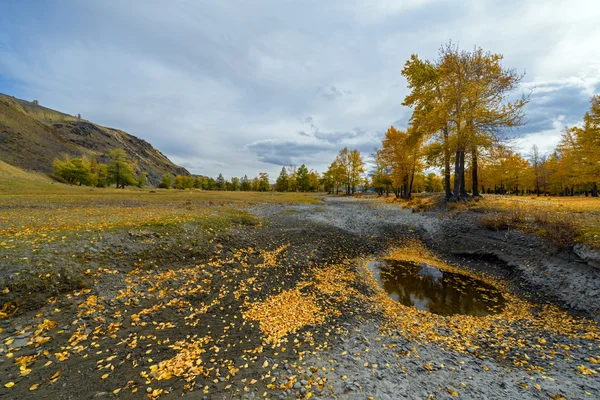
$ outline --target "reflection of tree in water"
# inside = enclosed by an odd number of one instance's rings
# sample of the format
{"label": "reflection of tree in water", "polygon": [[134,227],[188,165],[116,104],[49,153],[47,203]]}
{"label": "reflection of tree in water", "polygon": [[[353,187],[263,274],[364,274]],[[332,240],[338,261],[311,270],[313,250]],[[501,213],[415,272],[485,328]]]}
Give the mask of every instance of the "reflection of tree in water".
{"label": "reflection of tree in water", "polygon": [[388,260],[378,265],[381,271],[380,278],[384,290],[400,303],[442,315],[465,314],[480,316],[492,314],[501,310],[504,303],[502,296],[494,287],[476,279],[467,276],[449,272],[443,272],[436,268],[424,264],[418,265],[413,263],[393,261]]}

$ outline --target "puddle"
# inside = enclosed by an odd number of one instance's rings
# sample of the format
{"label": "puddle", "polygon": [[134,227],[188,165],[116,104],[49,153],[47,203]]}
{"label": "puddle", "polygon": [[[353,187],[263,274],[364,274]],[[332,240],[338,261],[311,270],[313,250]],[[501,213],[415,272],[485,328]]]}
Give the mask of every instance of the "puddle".
{"label": "puddle", "polygon": [[372,261],[367,265],[374,274],[380,285],[392,299],[404,305],[445,316],[457,314],[463,314],[477,316],[484,316],[501,312],[506,302],[501,293],[494,287],[480,280],[461,274],[443,271],[423,263],[416,263],[388,260],[383,261]]}

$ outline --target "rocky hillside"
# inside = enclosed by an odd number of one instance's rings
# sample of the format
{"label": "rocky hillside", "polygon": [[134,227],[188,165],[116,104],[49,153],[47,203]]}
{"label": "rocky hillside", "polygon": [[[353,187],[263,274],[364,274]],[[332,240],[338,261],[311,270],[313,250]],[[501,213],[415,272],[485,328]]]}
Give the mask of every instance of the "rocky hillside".
{"label": "rocky hillside", "polygon": [[0,94],[0,159],[20,168],[48,173],[52,171],[52,161],[63,153],[78,157],[84,155],[97,158],[98,162],[107,162],[108,151],[122,147],[136,164],[136,169],[148,172],[148,182],[157,185],[160,181],[160,177],[165,173],[171,173],[175,175],[190,175],[185,168],[177,166],[149,143],[120,130],[104,127],[83,119],[43,107],[35,103]]}

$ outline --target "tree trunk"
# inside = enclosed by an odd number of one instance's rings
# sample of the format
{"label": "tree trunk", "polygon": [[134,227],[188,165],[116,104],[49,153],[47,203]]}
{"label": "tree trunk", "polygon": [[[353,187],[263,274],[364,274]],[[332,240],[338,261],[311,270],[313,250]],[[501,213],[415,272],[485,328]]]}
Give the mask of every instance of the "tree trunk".
{"label": "tree trunk", "polygon": [[447,123],[444,127],[444,178],[445,198],[448,202],[452,197],[451,187],[450,180],[451,176],[450,167],[450,154],[448,142],[448,128]]}
{"label": "tree trunk", "polygon": [[473,187],[472,192],[473,196],[479,196],[478,185],[478,166],[477,149],[475,146],[472,151],[472,189]]}
{"label": "tree trunk", "polygon": [[458,201],[460,200],[461,184],[462,178],[461,180],[460,167],[460,151],[458,150],[456,151],[455,160],[455,166],[454,187],[454,191],[453,195],[455,200]]}
{"label": "tree trunk", "polygon": [[461,173],[461,183],[460,196],[465,199],[468,198],[468,193],[466,192],[465,175],[465,152],[461,151],[460,155]]}
{"label": "tree trunk", "polygon": [[599,197],[598,194],[598,189],[596,181],[595,183],[594,181],[591,193],[592,197]]}
{"label": "tree trunk", "polygon": [[408,199],[410,198],[409,183],[409,178],[408,174],[405,174],[404,178],[403,191],[403,197],[404,199]]}

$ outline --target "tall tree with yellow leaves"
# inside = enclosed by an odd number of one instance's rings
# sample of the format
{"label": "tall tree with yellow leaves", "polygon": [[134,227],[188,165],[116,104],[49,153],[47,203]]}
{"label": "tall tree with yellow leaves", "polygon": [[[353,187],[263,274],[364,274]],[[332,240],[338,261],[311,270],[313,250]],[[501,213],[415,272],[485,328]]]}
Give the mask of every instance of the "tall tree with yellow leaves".
{"label": "tall tree with yellow leaves", "polygon": [[[423,61],[413,54],[402,71],[412,92],[405,98],[404,104],[413,107],[411,123],[423,136],[425,140],[432,138],[442,144],[446,195],[447,201],[452,197],[456,200],[465,199],[467,195],[465,184],[465,165],[467,157],[471,157],[472,189],[474,195],[478,195],[478,161],[480,149],[492,147],[499,140],[502,129],[520,126],[523,122],[523,108],[529,100],[526,95],[511,101],[508,96],[517,88],[523,76],[518,74],[514,69],[504,68],[501,63],[502,55],[485,52],[480,48],[476,48],[471,52],[461,50],[450,42],[441,48],[438,59],[433,62]],[[454,151],[454,192],[450,195],[450,151]]]}
{"label": "tall tree with yellow leaves", "polygon": [[401,131],[392,126],[387,131],[382,142],[382,148],[381,152],[386,164],[391,167],[390,179],[392,188],[397,198],[403,198],[407,199],[411,197],[415,174],[420,167],[420,136],[414,128],[410,127],[408,131]]}

